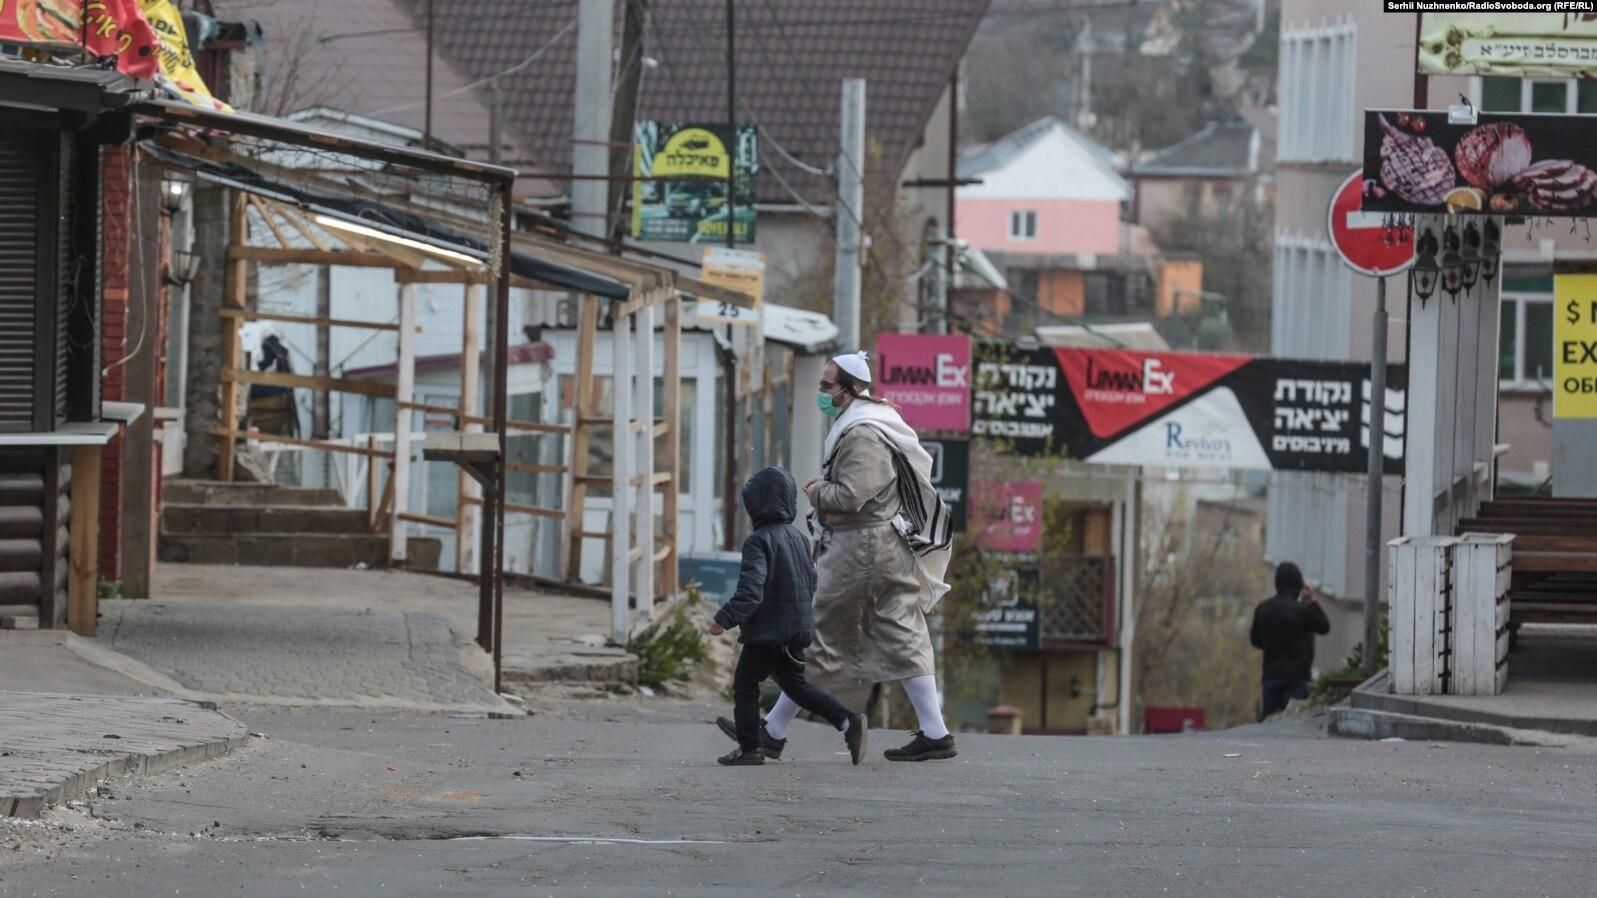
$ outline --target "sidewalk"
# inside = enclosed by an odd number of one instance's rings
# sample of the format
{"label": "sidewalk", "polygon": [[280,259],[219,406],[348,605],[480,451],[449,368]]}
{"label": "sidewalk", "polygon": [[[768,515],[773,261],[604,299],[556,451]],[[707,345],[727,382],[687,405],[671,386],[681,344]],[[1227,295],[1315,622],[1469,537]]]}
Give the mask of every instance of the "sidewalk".
{"label": "sidewalk", "polygon": [[[162,564],[153,583],[154,600],[102,602],[101,640],[194,688],[212,692],[328,698],[370,685],[385,689],[404,702],[433,703],[498,701],[496,696],[473,693],[457,676],[438,673],[452,665],[466,670],[491,689],[491,659],[474,644],[477,627],[477,588],[473,583],[437,576],[396,571]],[[504,607],[503,679],[507,689],[550,681],[635,682],[637,661],[621,649],[604,645],[609,623],[609,604],[594,599],[540,592],[506,585]],[[406,650],[429,654],[423,685],[393,666]],[[283,658],[305,666],[301,671],[284,670]]]}
{"label": "sidewalk", "polygon": [[243,725],[221,713],[173,698],[15,692],[0,691],[0,816],[37,817],[47,805],[75,798],[97,782],[127,773],[153,773],[222,755],[244,744],[248,737]]}

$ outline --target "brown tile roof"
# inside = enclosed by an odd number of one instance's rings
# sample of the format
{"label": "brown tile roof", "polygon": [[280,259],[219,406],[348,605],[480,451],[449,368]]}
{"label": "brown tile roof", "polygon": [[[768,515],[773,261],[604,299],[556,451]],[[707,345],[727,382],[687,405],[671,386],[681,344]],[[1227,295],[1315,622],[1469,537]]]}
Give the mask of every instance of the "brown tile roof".
{"label": "brown tile roof", "polygon": [[[738,0],[736,23],[740,118],[759,122],[768,137],[808,165],[825,169],[837,154],[840,83],[846,76],[867,78],[867,133],[896,173],[920,139],[926,124],[988,6],[990,0]],[[654,0],[643,53],[659,62],[645,72],[639,118],[724,121],[726,114],[724,3],[720,0]],[[513,67],[555,37],[577,17],[578,0],[434,0],[438,51],[472,81]],[[557,172],[569,172],[575,74],[576,35],[574,27],[525,68],[504,79],[508,130],[526,150],[533,165]],[[831,201],[830,179],[801,172],[768,145],[761,148],[762,161],[813,202]],[[793,201],[773,176],[761,175],[758,194],[764,202]],[[407,5],[416,21],[423,21],[426,0],[392,0]],[[277,0],[293,5],[311,0]]]}

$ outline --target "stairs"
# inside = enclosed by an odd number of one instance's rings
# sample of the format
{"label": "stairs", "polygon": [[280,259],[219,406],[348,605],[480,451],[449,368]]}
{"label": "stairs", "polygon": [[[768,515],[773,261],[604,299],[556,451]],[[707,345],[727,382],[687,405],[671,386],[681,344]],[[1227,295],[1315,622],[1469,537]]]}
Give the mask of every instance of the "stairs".
{"label": "stairs", "polygon": [[[389,565],[389,536],[370,532],[365,510],[345,508],[336,491],[262,484],[172,480],[164,484],[159,549],[160,561],[180,563],[345,568],[361,565],[380,569]],[[414,537],[408,541],[408,557],[411,568],[437,569],[442,547],[440,540]]]}
{"label": "stairs", "polygon": [[1483,502],[1475,517],[1461,520],[1456,533],[1515,533],[1511,559],[1510,631],[1525,623],[1576,624],[1597,624],[1597,536],[1590,523],[1597,518],[1597,500],[1558,498],[1508,498]]}

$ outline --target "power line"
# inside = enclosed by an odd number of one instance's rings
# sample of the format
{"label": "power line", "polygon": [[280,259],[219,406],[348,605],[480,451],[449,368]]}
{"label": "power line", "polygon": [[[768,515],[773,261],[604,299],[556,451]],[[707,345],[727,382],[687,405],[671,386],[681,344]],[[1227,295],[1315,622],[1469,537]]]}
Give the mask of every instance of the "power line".
{"label": "power line", "polygon": [[[531,65],[576,27],[578,20],[574,17],[548,41],[536,49],[521,61],[501,71],[446,92],[434,95],[433,100],[444,99],[462,94],[520,71]],[[367,114],[376,117],[389,113],[415,108],[428,102],[424,99],[397,105],[373,112]]]}

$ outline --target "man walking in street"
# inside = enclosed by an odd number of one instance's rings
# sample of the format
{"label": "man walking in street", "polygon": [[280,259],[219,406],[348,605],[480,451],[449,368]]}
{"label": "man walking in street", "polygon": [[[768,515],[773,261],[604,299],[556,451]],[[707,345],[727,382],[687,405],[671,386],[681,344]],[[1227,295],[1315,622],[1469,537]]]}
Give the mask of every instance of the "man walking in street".
{"label": "man walking in street", "polygon": [[1313,591],[1306,586],[1301,571],[1294,563],[1279,564],[1275,576],[1276,595],[1256,606],[1250,632],[1251,645],[1263,651],[1261,721],[1285,708],[1290,699],[1307,699],[1314,654],[1314,637],[1330,632],[1330,624]]}

